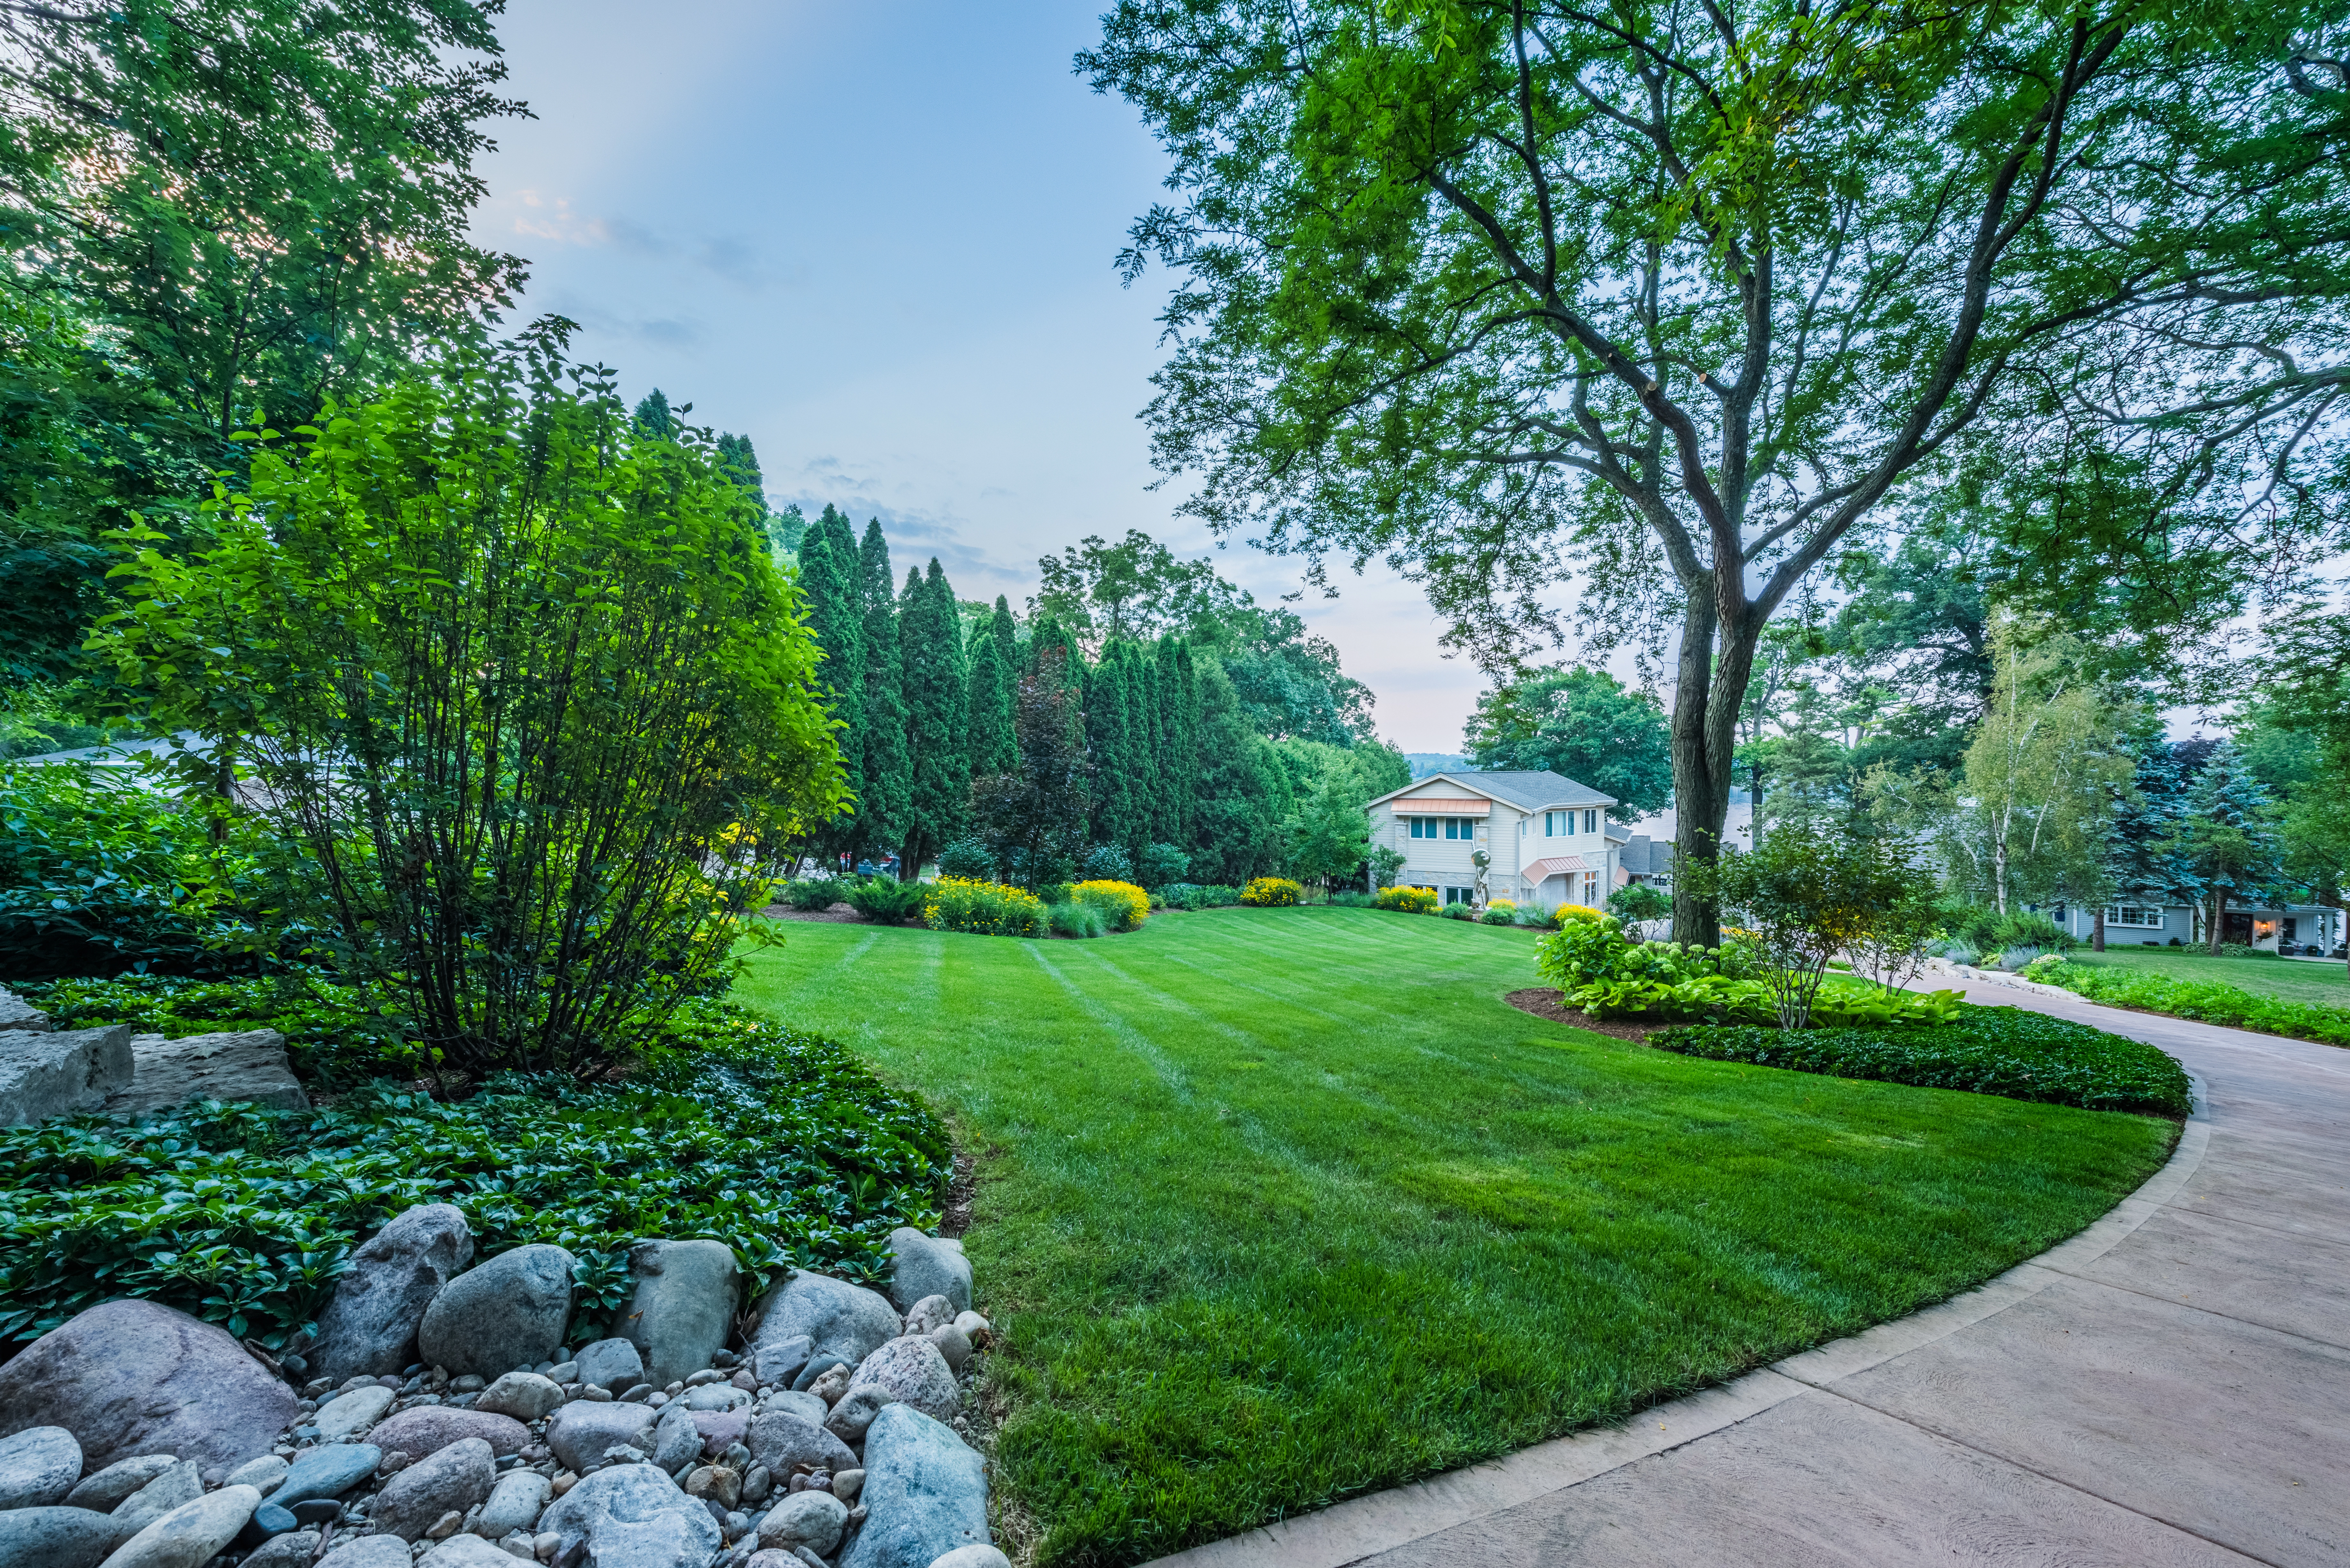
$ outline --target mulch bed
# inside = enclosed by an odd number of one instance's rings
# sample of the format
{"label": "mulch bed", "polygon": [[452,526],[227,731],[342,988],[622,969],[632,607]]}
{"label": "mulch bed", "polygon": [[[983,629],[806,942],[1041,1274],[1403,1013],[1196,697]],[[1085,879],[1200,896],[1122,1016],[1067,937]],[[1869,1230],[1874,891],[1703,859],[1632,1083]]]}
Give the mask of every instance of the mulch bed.
{"label": "mulch bed", "polygon": [[838,902],[821,911],[801,911],[781,904],[770,905],[760,912],[763,916],[771,919],[840,923],[855,923],[864,919],[847,902]]}
{"label": "mulch bed", "polygon": [[1669,1025],[1596,1018],[1584,1011],[1561,1005],[1559,991],[1552,987],[1521,989],[1507,993],[1504,999],[1509,1005],[1523,1012],[1549,1021],[1637,1043],[1645,1043],[1649,1034]]}

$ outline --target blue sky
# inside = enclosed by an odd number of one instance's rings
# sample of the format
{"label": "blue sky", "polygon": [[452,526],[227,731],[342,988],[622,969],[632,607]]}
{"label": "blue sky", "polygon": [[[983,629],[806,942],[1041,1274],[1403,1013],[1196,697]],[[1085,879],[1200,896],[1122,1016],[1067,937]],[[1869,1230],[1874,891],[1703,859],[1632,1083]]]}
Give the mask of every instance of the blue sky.
{"label": "blue sky", "polygon": [[[657,384],[698,421],[753,436],[771,494],[882,518],[899,571],[935,554],[966,598],[1033,590],[1036,557],[1087,535],[1142,528],[1190,555],[1216,551],[1202,529],[1172,514],[1176,493],[1153,490],[1141,410],[1157,364],[1163,273],[1121,289],[1112,264],[1130,220],[1159,196],[1164,159],[1125,103],[1094,95],[1069,65],[1096,32],[1098,1],[985,6],[922,1],[883,6],[685,0],[649,12],[600,0],[512,0],[502,23],[514,91],[539,118],[500,125],[476,238],[532,259],[525,315],[558,311],[583,323],[576,351],[619,368],[631,399]],[[1441,657],[1434,621],[1418,590],[1382,574],[1296,606],[1378,694],[1380,732],[1410,750],[1453,751],[1481,681],[1472,665]],[[1223,573],[1268,600],[1295,587],[1298,566],[1233,543],[1217,554]]]}

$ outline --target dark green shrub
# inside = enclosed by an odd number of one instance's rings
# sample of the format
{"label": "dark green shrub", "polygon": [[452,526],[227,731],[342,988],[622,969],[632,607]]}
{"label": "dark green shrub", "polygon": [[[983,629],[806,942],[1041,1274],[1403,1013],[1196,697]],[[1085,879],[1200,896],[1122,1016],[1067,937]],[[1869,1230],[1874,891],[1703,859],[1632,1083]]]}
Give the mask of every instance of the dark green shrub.
{"label": "dark green shrub", "polygon": [[922,883],[903,883],[884,874],[858,879],[842,879],[840,897],[867,919],[887,924],[901,924],[921,915],[927,889]]}
{"label": "dark green shrub", "polygon": [[1828,1028],[1795,1032],[1750,1025],[1696,1025],[1660,1030],[1648,1038],[1651,1045],[1686,1054],[1825,1075],[1946,1088],[2104,1110],[2136,1111],[2183,1118],[2191,1109],[2188,1075],[2172,1058],[2150,1045],[2080,1024],[2012,1008],[1961,1005],[1958,1023],[1929,1028]]}
{"label": "dark green shrub", "polygon": [[825,877],[798,879],[785,884],[779,891],[781,900],[795,910],[810,913],[827,911],[836,903],[843,901],[844,884],[837,879]]}
{"label": "dark green shrub", "polygon": [[1671,914],[1671,898],[1649,884],[1630,883],[1611,892],[1606,903],[1607,910],[1629,922],[1665,919]]}
{"label": "dark green shrub", "polygon": [[1332,893],[1327,901],[1333,906],[1349,908],[1377,908],[1377,898],[1371,894],[1358,890],[1345,890]]}
{"label": "dark green shrub", "polygon": [[1133,859],[1127,850],[1117,846],[1101,845],[1093,846],[1082,858],[1080,880],[1133,882],[1136,877]]}
{"label": "dark green shrub", "polygon": [[1191,910],[1235,905],[1240,901],[1240,888],[1226,886],[1178,883],[1159,890],[1162,902],[1170,908]]}
{"label": "dark green shrub", "polygon": [[1147,888],[1154,890],[1180,881],[1189,870],[1190,855],[1172,844],[1152,843],[1146,847],[1136,868],[1135,880]]}
{"label": "dark green shrub", "polygon": [[2350,1009],[2263,996],[2216,981],[2187,980],[2045,957],[2032,968],[2029,978],[2062,987],[2094,1001],[2273,1034],[2350,1047]]}
{"label": "dark green shrub", "polygon": [[1048,928],[1055,935],[1071,938],[1098,938],[1108,934],[1110,928],[1108,918],[1101,908],[1094,904],[1073,900],[1045,906],[1045,913]]}
{"label": "dark green shrub", "polygon": [[1475,909],[1467,903],[1452,903],[1441,907],[1438,912],[1441,917],[1458,920],[1473,921],[1478,918]]}
{"label": "dark green shrub", "polygon": [[1044,883],[1032,889],[1037,897],[1048,905],[1057,905],[1070,902],[1073,897],[1073,888],[1070,883],[1064,881]]}
{"label": "dark green shrub", "polygon": [[984,842],[974,837],[965,837],[945,846],[938,855],[937,863],[940,877],[978,881],[993,881],[997,879],[997,868],[994,857]]}
{"label": "dark green shrub", "polygon": [[606,1334],[629,1296],[628,1251],[637,1239],[703,1235],[724,1241],[754,1277],[801,1265],[862,1281],[887,1278],[890,1229],[934,1224],[951,1162],[946,1130],[917,1103],[888,1089],[842,1047],[724,1002],[689,1002],[674,1014],[640,1070],[621,1083],[586,1085],[559,1075],[498,1076],[466,1102],[447,1105],[380,1085],[322,1111],[283,1112],[207,1105],[131,1127],[92,1116],[0,1131],[0,1340],[30,1338],[100,1300],[127,1294],[154,1299],[276,1346],[315,1314],[350,1249],[411,1203],[448,1200],[465,1211],[481,1257],[539,1241],[563,1245],[579,1261],[575,1342]]}

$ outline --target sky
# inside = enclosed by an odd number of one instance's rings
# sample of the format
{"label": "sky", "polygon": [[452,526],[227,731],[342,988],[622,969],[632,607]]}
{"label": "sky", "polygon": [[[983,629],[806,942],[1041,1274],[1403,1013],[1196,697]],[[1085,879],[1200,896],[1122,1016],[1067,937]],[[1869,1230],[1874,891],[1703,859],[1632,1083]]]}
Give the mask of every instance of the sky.
{"label": "sky", "polygon": [[[752,436],[771,499],[881,519],[898,573],[936,556],[962,598],[1033,592],[1037,557],[1084,538],[1142,529],[1271,602],[1299,588],[1301,562],[1214,539],[1176,513],[1180,483],[1157,490],[1140,412],[1164,355],[1157,319],[1170,279],[1160,271],[1122,288],[1113,263],[1131,221],[1161,196],[1166,161],[1133,110],[1073,75],[1071,57],[1096,38],[1100,0],[983,6],[920,0],[887,6],[675,0],[657,15],[600,0],[511,0],[500,24],[514,95],[537,118],[498,124],[475,240],[530,259],[523,317],[558,312],[582,324],[574,352],[616,368],[631,401],[657,385],[696,422]],[[1377,694],[1379,733],[1407,750],[1453,753],[1482,681],[1467,659],[1443,657],[1437,622],[1417,587],[1384,572],[1361,578],[1334,571],[1340,597],[1306,597],[1293,606]]]}

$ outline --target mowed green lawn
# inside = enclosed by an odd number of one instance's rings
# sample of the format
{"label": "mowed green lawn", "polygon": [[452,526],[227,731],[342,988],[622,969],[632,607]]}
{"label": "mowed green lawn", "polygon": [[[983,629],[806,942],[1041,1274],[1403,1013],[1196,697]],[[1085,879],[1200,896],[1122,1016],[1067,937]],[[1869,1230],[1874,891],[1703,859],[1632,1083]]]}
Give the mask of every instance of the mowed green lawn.
{"label": "mowed green lawn", "polygon": [[2287,1001],[2350,1008],[2350,970],[2339,960],[2322,962],[2280,959],[2214,958],[2185,949],[2127,947],[2109,940],[2108,950],[2101,955],[2081,948],[2066,955],[2071,961],[2158,974],[2170,979],[2227,984],[2253,993]]}
{"label": "mowed green lawn", "polygon": [[1691,1059],[1543,1022],[1507,1007],[1503,993],[1534,982],[1531,933],[1359,909],[1162,913],[1138,933],[1087,941],[1029,941],[850,925],[787,924],[782,950],[757,953],[738,993],[795,1024],[839,1036],[952,1116],[981,1159],[976,1221],[966,1240],[983,1307],[1010,1335],[989,1376],[1005,1415],[995,1456],[1007,1526],[1047,1563],[1128,1563],[1606,1421],[1955,1293],[2082,1228],[2161,1165],[2175,1130],[2157,1120]]}

